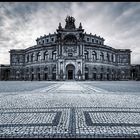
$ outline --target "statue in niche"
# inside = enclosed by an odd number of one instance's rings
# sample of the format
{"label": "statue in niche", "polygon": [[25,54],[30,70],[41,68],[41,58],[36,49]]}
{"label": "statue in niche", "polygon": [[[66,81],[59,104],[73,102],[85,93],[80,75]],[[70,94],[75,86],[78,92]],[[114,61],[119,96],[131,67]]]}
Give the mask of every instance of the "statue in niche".
{"label": "statue in niche", "polygon": [[60,73],[60,79],[63,79],[63,70],[61,68]]}

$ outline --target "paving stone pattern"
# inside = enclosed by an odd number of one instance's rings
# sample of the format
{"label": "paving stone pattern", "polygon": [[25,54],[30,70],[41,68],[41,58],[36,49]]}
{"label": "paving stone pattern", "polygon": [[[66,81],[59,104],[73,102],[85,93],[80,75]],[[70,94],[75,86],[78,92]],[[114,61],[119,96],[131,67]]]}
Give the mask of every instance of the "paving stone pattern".
{"label": "paving stone pattern", "polygon": [[[33,91],[15,91],[12,88],[12,92],[2,92],[0,95],[0,138],[110,138],[114,137],[121,138],[140,138],[140,92],[139,86],[135,85],[135,87],[137,86],[136,94],[124,92],[124,88],[122,92],[103,90],[105,89],[101,87],[101,85],[105,83],[100,82],[100,87],[96,87],[94,82],[55,82],[51,84],[47,84],[50,82],[46,82],[46,86],[42,87],[42,86],[38,89],[32,87]],[[129,86],[129,82],[123,82],[120,86],[126,83],[125,87]],[[39,83],[34,83],[35,87]],[[26,88],[25,84],[22,88]]]}

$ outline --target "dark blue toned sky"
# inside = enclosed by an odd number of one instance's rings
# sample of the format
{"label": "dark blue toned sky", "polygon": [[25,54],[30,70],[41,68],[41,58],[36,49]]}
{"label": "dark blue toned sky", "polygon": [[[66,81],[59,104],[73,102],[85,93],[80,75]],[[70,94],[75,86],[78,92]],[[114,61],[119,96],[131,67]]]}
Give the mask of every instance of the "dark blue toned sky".
{"label": "dark blue toned sky", "polygon": [[76,21],[76,26],[79,26],[80,21],[86,33],[90,33],[95,34],[104,38],[105,40],[105,45],[107,45],[117,49],[131,49],[132,53],[131,62],[133,64],[140,64],[140,3],[138,2],[79,2],[0,2],[0,64],[10,64],[9,49],[23,49],[27,48],[36,44],[36,38],[47,34],[56,32],[59,22],[61,22],[63,27],[65,26],[65,19],[67,15],[75,17]]}

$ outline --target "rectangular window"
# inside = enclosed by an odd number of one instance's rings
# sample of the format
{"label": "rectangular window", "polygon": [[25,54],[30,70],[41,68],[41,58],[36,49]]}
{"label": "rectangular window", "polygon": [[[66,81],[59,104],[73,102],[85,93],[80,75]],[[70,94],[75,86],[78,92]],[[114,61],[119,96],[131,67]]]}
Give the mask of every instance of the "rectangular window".
{"label": "rectangular window", "polygon": [[87,41],[89,41],[89,38],[87,38]]}
{"label": "rectangular window", "polygon": [[93,44],[94,43],[94,39],[92,39]]}
{"label": "rectangular window", "polygon": [[54,40],[54,38],[51,38],[52,43]]}
{"label": "rectangular window", "polygon": [[46,39],[46,42],[49,42],[49,39]]}

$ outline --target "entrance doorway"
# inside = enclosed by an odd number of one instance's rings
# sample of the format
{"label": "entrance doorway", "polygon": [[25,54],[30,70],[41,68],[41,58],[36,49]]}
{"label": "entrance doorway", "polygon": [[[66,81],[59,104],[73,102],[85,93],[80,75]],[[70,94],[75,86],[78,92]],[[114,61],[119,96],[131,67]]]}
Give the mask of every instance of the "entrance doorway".
{"label": "entrance doorway", "polygon": [[40,73],[38,73],[38,79],[40,82]]}
{"label": "entrance doorway", "polygon": [[96,80],[96,76],[97,77],[95,72],[94,74],[93,72],[93,79]]}
{"label": "entrance doorway", "polygon": [[73,70],[68,70],[68,79],[71,80],[73,79]]}
{"label": "entrance doorway", "polygon": [[45,73],[44,76],[44,80],[47,80],[48,78],[48,73]]}
{"label": "entrance doorway", "polygon": [[32,74],[31,79],[31,81],[34,80],[34,74]]}
{"label": "entrance doorway", "polygon": [[70,64],[69,63],[66,67],[67,77],[68,80],[72,80],[76,78],[74,76],[75,74],[75,69],[74,65]]}

